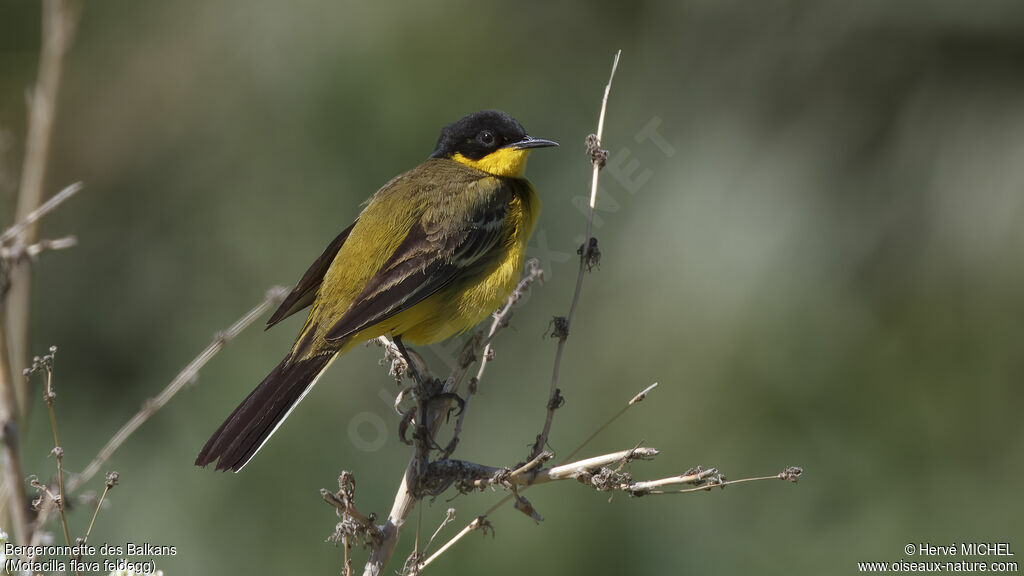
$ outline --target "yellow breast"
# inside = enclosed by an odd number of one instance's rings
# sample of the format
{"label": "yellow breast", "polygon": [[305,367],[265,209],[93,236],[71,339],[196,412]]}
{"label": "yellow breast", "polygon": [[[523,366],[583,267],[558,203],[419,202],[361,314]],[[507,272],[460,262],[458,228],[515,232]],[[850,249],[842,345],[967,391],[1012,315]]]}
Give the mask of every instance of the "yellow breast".
{"label": "yellow breast", "polygon": [[541,204],[532,186],[527,183],[525,193],[512,198],[506,218],[506,234],[501,244],[494,249],[503,251],[476,274],[462,278],[431,296],[419,304],[361,332],[352,338],[352,342],[360,342],[385,334],[401,334],[406,342],[419,345],[441,341],[472,328],[503,305],[517,283],[523,268],[526,245],[535,225]]}

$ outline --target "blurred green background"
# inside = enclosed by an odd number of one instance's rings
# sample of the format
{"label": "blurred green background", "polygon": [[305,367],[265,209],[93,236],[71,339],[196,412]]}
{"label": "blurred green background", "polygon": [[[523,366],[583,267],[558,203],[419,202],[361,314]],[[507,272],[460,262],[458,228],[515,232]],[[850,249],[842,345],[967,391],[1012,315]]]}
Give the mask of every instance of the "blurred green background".
{"label": "blurred green background", "polygon": [[[521,460],[541,425],[555,345],[544,331],[570,301],[590,173],[582,142],[594,127],[613,52],[624,50],[608,113],[605,142],[611,153],[595,229],[603,254],[600,270],[588,277],[562,369],[566,406],[556,417],[551,446],[564,456],[636,392],[656,380],[661,387],[585,450],[588,455],[644,443],[663,450],[658,460],[630,467],[637,478],[677,475],[693,465],[716,466],[729,477],[772,474],[791,464],[807,470],[799,486],[770,482],[682,496],[612,498],[566,482],[528,492],[545,521],[538,525],[508,507],[493,515],[496,538],[472,535],[429,571],[439,574],[585,573],[853,574],[856,560],[903,560],[906,542],[998,541],[1024,548],[1019,485],[1024,469],[1024,7],[1018,2],[758,2],[706,1],[369,4],[304,0],[296,2],[86,2],[76,41],[67,59],[47,191],[83,179],[87,189],[42,223],[44,237],[77,234],[79,247],[48,255],[34,267],[33,350],[57,344],[57,411],[69,470],[81,470],[110,435],[211,340],[277,284],[292,284],[377,187],[429,155],[441,126],[475,109],[498,107],[515,115],[533,135],[560,141],[562,148],[534,153],[529,172],[545,203],[530,253],[542,259],[548,280],[516,314],[468,416],[460,457],[499,466]],[[178,556],[157,562],[166,574],[339,572],[342,550],[324,542],[338,520],[317,494],[345,468],[357,473],[359,508],[386,515],[409,450],[397,440],[393,382],[379,366],[378,348],[359,348],[340,360],[247,469],[237,476],[196,469],[191,462],[208,435],[287,350],[302,320],[291,320],[267,333],[252,328],[227,347],[188,389],[145,425],[108,464],[122,476],[90,539],[94,543],[146,542],[177,546]],[[35,78],[41,32],[37,1],[7,0],[0,7],[0,211],[10,223],[26,129],[24,93]],[[432,502],[411,520],[392,568],[410,551],[417,523],[429,536],[449,505],[458,508],[457,530],[501,496],[492,492]],[[26,473],[49,477],[54,469],[47,416],[37,400],[24,436]],[[72,513],[72,534],[83,534],[91,514],[85,506]],[[440,366],[446,346],[426,354]]]}

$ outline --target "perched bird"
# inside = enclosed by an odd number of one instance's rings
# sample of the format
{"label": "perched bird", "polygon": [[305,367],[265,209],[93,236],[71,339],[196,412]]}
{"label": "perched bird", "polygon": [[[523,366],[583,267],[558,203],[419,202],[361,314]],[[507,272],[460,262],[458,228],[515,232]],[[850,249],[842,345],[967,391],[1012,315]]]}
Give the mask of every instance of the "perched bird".
{"label": "perched bird", "polygon": [[475,112],[443,128],[433,153],[422,164],[392,179],[372,196],[355,222],[340,233],[311,265],[268,322],[268,328],[311,304],[310,312],[291,350],[212,435],[194,462],[200,467],[217,461],[216,469],[239,471],[268,440],[338,354],[358,344],[385,334],[413,344],[438,342],[475,326],[502,304],[514,288],[524,265],[524,251],[541,207],[533,186],[523,177],[530,150],[558,145],[554,142],[530,137],[516,120],[500,110]]}

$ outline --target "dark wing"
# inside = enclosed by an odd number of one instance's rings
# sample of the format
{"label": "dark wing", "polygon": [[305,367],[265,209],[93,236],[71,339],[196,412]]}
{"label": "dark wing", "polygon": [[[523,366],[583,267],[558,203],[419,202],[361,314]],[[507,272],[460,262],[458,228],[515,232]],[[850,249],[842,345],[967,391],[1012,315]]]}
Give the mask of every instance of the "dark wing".
{"label": "dark wing", "polygon": [[329,340],[339,340],[412,307],[443,288],[475,265],[499,243],[505,234],[504,227],[510,191],[503,187],[510,185],[503,182],[487,201],[470,207],[461,225],[454,227],[450,221],[431,222],[421,218],[410,230],[403,241],[367,284],[362,292],[325,336]]}
{"label": "dark wing", "polygon": [[290,315],[311,305],[328,269],[358,220],[341,232],[328,246],[324,251],[312,264],[268,321],[265,329],[268,329]]}

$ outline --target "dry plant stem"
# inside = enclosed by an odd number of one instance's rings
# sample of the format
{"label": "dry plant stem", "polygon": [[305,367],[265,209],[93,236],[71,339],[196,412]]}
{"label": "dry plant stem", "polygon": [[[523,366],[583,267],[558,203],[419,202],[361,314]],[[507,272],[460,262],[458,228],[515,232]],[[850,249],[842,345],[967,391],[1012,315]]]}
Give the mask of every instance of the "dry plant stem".
{"label": "dry plant stem", "polygon": [[[475,519],[454,536],[435,552],[416,566],[416,573],[425,568],[443,554],[466,535],[482,526],[487,514],[486,514]],[[498,503],[500,505],[512,498],[510,494]],[[496,506],[487,512],[492,513]]]}
{"label": "dry plant stem", "polygon": [[156,397],[145,402],[142,407],[107,443],[81,473],[74,476],[69,480],[68,491],[73,492],[97,473],[101,467],[126,440],[149,418],[160,409],[183,388],[196,379],[200,370],[229,342],[256,320],[282,301],[288,291],[282,287],[274,287],[267,292],[263,301],[249,311],[226,330],[216,334],[212,342],[177,375]]}
{"label": "dry plant stem", "polygon": [[107,494],[110,491],[111,487],[108,483],[105,487],[96,505],[94,512],[82,543],[87,543],[101,507]]}
{"label": "dry plant stem", "polygon": [[77,244],[77,239],[74,235],[61,238],[41,240],[34,244],[26,246],[19,245],[15,247],[11,248],[0,246],[0,258],[9,262],[16,263],[25,259],[32,260],[36,259],[43,252],[67,249],[73,247]]}
{"label": "dry plant stem", "polygon": [[[521,279],[503,307],[495,314],[490,328],[483,344],[483,350],[475,382],[479,383],[482,379],[487,366],[493,357],[492,343],[499,330],[507,324],[512,315],[513,307],[537,280],[543,280],[544,275],[537,259],[532,258],[526,263],[527,274]],[[471,386],[464,399],[464,403],[457,417],[452,439],[443,454],[443,458],[449,457],[454,451],[458,444],[462,429],[464,419],[468,409],[469,402],[475,391],[475,386]]]}
{"label": "dry plant stem", "polygon": [[421,571],[434,561],[468,534],[475,530],[488,527],[487,518],[507,502],[513,499],[513,494],[509,493],[489,508],[481,515],[476,518],[461,530],[433,554],[421,562],[416,566],[417,572]]}
{"label": "dry plant stem", "polygon": [[491,344],[494,338],[499,330],[507,324],[512,315],[512,308],[538,279],[543,281],[544,274],[537,259],[531,258],[526,264],[527,274],[521,279],[503,307],[495,314],[487,336],[484,342],[483,354],[476,377],[478,381],[482,379],[486,368],[493,356]]}
{"label": "dry plant stem", "polygon": [[536,457],[514,470],[509,474],[510,478],[516,478],[532,470],[553,457],[553,453],[546,451],[540,454]]}
{"label": "dry plant stem", "polygon": [[[73,39],[78,20],[79,5],[76,0],[43,0],[42,5],[42,42],[37,79],[31,90],[25,156],[22,168],[15,220],[25,220],[41,203],[49,158],[64,59]],[[28,321],[31,280],[29,268],[22,266],[12,270],[11,287],[7,303],[7,328],[10,339],[12,366],[12,375],[18,377],[24,368],[28,352]],[[24,380],[15,378],[18,402],[18,414],[24,414],[27,400],[27,389]],[[36,227],[33,221],[20,232],[22,245],[32,245],[36,240]]]}
{"label": "dry plant stem", "polygon": [[428,549],[445,526],[454,521],[456,514],[456,510],[453,508],[449,508],[444,519],[429,539],[424,550]]}
{"label": "dry plant stem", "polygon": [[50,198],[41,205],[4,231],[0,238],[0,244],[7,244],[32,227],[43,217],[51,212],[80,191],[82,190],[83,186],[82,182],[75,182],[65,188]]}
{"label": "dry plant stem", "polygon": [[[750,482],[772,480],[784,480],[796,483],[802,473],[802,469],[798,467],[791,467],[776,475],[742,478],[734,480],[724,480],[715,484],[677,490],[664,491],[660,490],[645,490],[642,485],[665,485],[687,483],[690,481],[680,481],[688,477],[700,480],[701,473],[674,477],[642,483],[635,483],[633,490],[645,494],[676,494],[710,490],[712,488],[724,487],[730,485]],[[709,470],[702,473],[715,472],[714,470]]]}
{"label": "dry plant stem", "polygon": [[53,407],[55,395],[52,388],[52,368],[47,368],[46,373],[46,382],[44,394],[44,399],[47,405],[50,420],[54,439],[54,446],[53,453],[56,455],[58,476],[58,499],[56,505],[60,513],[66,544],[70,547],[71,543],[65,508],[66,498],[63,468],[62,464],[63,458],[63,449],[60,444],[55,413]]}
{"label": "dry plant stem", "polygon": [[597,429],[568,455],[563,461],[563,463],[570,460],[603,431],[626,412],[629,408],[645,399],[648,393],[658,386],[657,381],[636,395],[619,411]]}
{"label": "dry plant stem", "polygon": [[[613,464],[622,463],[632,460],[644,460],[653,459],[658,453],[657,449],[646,447],[639,447],[628,450],[624,450],[597,456],[558,466],[541,470],[533,474],[512,473],[503,481],[510,485],[525,487],[519,489],[520,494],[527,487],[550,482],[575,478],[580,472],[594,471]],[[472,482],[474,487],[481,488],[493,484],[492,478],[504,469],[469,463],[464,463],[467,474],[479,478]]]}
{"label": "dry plant stem", "polygon": [[[580,297],[584,276],[588,266],[599,176],[603,163],[594,157],[592,161],[593,169],[590,201],[586,225],[586,236],[580,255],[580,265],[574,292],[568,314],[565,319],[565,329],[558,342],[554,362],[545,422],[541,433],[537,438],[530,456],[530,460],[545,449],[553,420],[554,412],[558,407],[557,400],[559,396],[558,385],[560,366],[566,340],[571,329],[572,322]],[[604,91],[596,136],[596,143],[599,148],[601,144],[609,94],[621,53],[620,49],[615,55],[609,79]]]}

